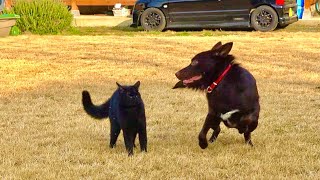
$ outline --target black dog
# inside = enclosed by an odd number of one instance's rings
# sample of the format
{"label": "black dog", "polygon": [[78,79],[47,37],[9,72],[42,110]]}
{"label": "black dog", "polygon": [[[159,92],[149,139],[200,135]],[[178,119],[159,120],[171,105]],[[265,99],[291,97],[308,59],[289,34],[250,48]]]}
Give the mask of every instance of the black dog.
{"label": "black dog", "polygon": [[210,142],[214,142],[217,138],[220,132],[220,122],[222,121],[228,128],[237,128],[240,134],[244,133],[245,142],[253,146],[251,139],[251,132],[255,130],[258,124],[259,112],[260,110],[259,97],[255,79],[248,71],[234,62],[234,56],[228,54],[230,53],[233,43],[231,42],[223,45],[219,41],[211,50],[200,53],[193,57],[190,65],[182,69],[175,74],[180,81],[173,88],[184,88],[184,87],[203,90],[207,91],[206,97],[207,96],[209,111],[202,129],[199,134],[199,144],[202,149],[205,149],[208,145],[206,137],[208,131],[211,127],[214,131],[210,139]]}
{"label": "black dog", "polygon": [[137,134],[139,134],[139,139],[141,151],[147,152],[147,144],[146,121],[144,105],[141,96],[138,90],[140,85],[139,81],[132,86],[121,86],[117,82],[118,88],[111,97],[106,102],[99,106],[95,106],[92,102],[88,91],[82,91],[82,100],[85,111],[91,116],[97,119],[101,119],[109,117],[111,124],[110,142],[110,146],[112,149],[115,145],[119,134],[121,129],[123,130],[125,145],[129,155],[133,155],[133,150],[135,139]]}

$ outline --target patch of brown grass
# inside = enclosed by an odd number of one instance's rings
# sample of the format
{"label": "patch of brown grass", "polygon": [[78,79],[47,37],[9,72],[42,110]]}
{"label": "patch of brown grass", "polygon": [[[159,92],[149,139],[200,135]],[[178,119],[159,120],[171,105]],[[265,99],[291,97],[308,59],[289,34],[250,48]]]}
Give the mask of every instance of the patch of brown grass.
{"label": "patch of brown grass", "polygon": [[[271,33],[247,32],[234,32],[216,37],[186,36],[147,36],[138,34],[134,36],[38,36],[28,35],[1,39],[0,56],[0,105],[1,119],[0,123],[1,143],[0,177],[4,179],[29,179],[40,178],[53,179],[78,178],[93,179],[235,179],[317,179],[320,175],[320,137],[319,133],[320,121],[320,68],[319,64],[320,34],[300,32],[290,33],[280,31]],[[226,42],[234,41],[234,49],[230,52],[237,57],[237,61],[252,72],[256,77],[261,98],[261,109],[260,123],[252,138],[255,148],[245,146],[243,138],[236,130],[222,127],[221,135],[215,143],[209,145],[208,149],[202,150],[198,147],[197,136],[206,115],[207,107],[204,93],[188,90],[171,90],[176,81],[174,73],[189,63],[190,59],[197,53],[211,48],[218,41]],[[81,91],[85,89],[90,91],[96,104],[102,103],[112,94],[116,87],[115,83],[132,84],[138,80],[142,81],[141,92],[146,105],[148,139],[149,153],[141,153],[136,149],[134,157],[128,158],[124,148],[122,135],[118,141],[116,149],[109,149],[109,125],[108,120],[102,122],[93,120],[83,112],[81,101]]]}

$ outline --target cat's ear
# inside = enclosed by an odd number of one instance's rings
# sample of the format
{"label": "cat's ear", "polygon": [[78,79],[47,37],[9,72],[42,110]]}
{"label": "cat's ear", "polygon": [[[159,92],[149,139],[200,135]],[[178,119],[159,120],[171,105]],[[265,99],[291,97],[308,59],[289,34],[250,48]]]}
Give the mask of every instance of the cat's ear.
{"label": "cat's ear", "polygon": [[120,90],[124,90],[123,86],[121,86],[117,81],[116,83],[117,85]]}
{"label": "cat's ear", "polygon": [[137,81],[134,85],[135,88],[138,89],[139,89],[140,83],[140,81]]}

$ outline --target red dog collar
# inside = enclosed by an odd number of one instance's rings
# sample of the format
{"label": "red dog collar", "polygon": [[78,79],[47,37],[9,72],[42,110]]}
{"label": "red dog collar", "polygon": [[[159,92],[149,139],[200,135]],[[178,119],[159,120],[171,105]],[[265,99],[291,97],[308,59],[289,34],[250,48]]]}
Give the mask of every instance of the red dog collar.
{"label": "red dog collar", "polygon": [[216,81],[214,81],[211,85],[207,87],[207,93],[211,93],[213,90],[219,83],[227,73],[228,73],[232,66],[232,64],[229,64],[228,66],[218,78]]}

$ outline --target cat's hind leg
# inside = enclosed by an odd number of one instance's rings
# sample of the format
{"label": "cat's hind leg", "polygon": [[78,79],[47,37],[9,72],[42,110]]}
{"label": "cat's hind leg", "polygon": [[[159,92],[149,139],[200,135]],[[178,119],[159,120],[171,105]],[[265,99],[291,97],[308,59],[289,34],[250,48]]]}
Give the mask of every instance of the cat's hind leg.
{"label": "cat's hind leg", "polygon": [[136,133],[135,131],[133,139],[133,144],[134,148],[136,148],[135,141],[137,135],[137,131]]}
{"label": "cat's hind leg", "polygon": [[147,136],[146,127],[145,125],[141,125],[139,128],[138,132],[139,134],[139,140],[141,151],[143,151],[147,152]]}
{"label": "cat's hind leg", "polygon": [[134,155],[133,154],[133,148],[134,142],[133,144],[134,136],[134,135],[132,131],[127,129],[123,129],[123,133],[124,137],[125,145],[128,152],[128,156]]}

